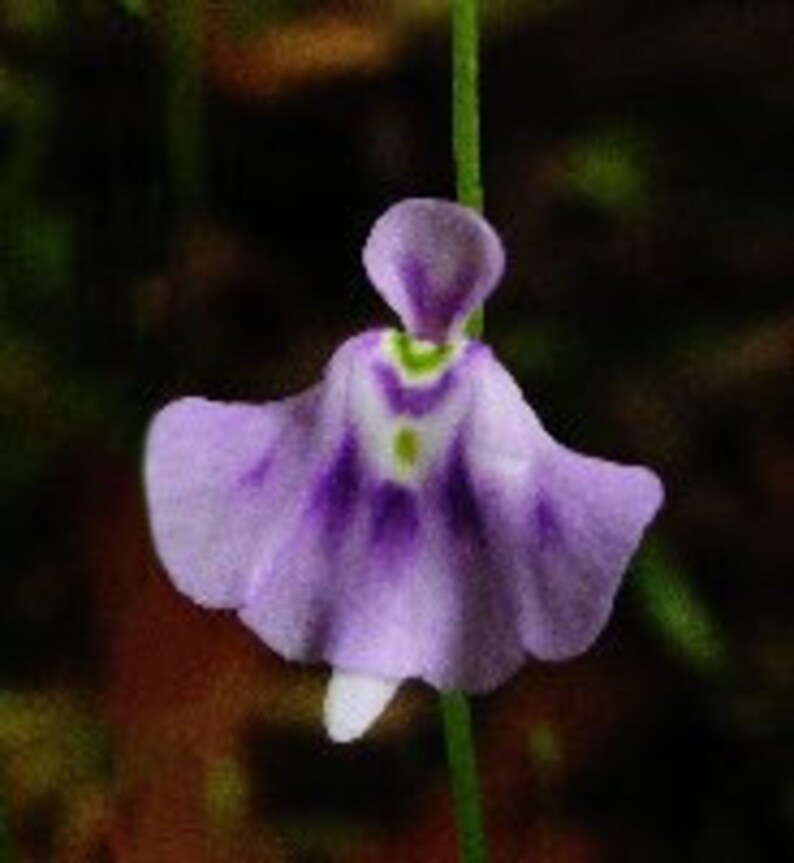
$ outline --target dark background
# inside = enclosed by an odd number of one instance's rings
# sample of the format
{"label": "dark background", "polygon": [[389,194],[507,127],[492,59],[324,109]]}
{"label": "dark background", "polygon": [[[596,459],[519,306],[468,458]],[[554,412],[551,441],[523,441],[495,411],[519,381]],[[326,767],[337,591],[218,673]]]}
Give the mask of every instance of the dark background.
{"label": "dark background", "polygon": [[[382,723],[356,748],[334,748],[319,724],[325,672],[282,663],[229,616],[200,611],[175,594],[152,556],[141,498],[138,458],[148,416],[171,396],[189,393],[266,402],[314,382],[337,342],[390,316],[366,283],[358,256],[369,225],[390,202],[413,195],[451,196],[448,7],[442,0],[328,2],[160,0],[0,0],[0,861],[452,861],[454,845],[436,700],[423,686],[407,686]],[[482,0],[484,173],[488,214],[509,247],[509,274],[487,309],[487,337],[555,436],[578,449],[655,468],[669,490],[666,509],[628,578],[609,628],[594,650],[575,663],[531,664],[499,692],[475,703],[489,829],[496,863],[725,863],[789,859],[794,801],[790,619],[794,461],[791,443],[794,245],[793,171],[794,7],[786,1]]]}

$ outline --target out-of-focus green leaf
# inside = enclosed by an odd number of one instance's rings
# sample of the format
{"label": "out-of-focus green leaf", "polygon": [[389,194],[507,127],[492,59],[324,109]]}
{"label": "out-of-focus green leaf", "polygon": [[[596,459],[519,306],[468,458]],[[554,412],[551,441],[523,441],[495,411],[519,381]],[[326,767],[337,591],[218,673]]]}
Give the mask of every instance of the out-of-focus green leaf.
{"label": "out-of-focus green leaf", "polygon": [[11,858],[10,845],[10,837],[8,823],[6,801],[6,788],[4,775],[2,771],[2,764],[0,764],[0,863],[10,863]]}
{"label": "out-of-focus green leaf", "polygon": [[59,21],[61,3],[57,0],[5,0],[4,9],[5,23],[9,30],[38,33],[52,29]]}
{"label": "out-of-focus green leaf", "polygon": [[535,724],[530,728],[528,736],[528,748],[530,758],[535,766],[544,771],[554,770],[562,760],[562,752],[559,736],[555,728],[549,722],[540,722]]}
{"label": "out-of-focus green leaf", "polygon": [[3,292],[14,304],[35,305],[44,296],[50,297],[65,290],[70,283],[72,271],[73,227],[71,220],[67,216],[41,209],[16,207],[5,231],[4,241],[0,246],[0,271],[3,281]]}
{"label": "out-of-focus green leaf", "polygon": [[213,822],[222,827],[230,827],[239,824],[245,810],[248,792],[245,774],[239,762],[232,758],[222,758],[210,764],[207,770],[205,791],[208,813]]}
{"label": "out-of-focus green leaf", "polygon": [[[58,691],[47,690],[39,692],[0,692],[0,764],[7,765],[8,793],[13,793],[15,824],[20,823],[20,836],[25,836],[25,825],[44,813],[58,822],[56,844],[72,844],[85,829],[86,819],[98,819],[113,778],[113,748],[105,725],[89,704],[79,696]],[[64,859],[60,853],[54,852],[40,859]],[[71,859],[96,859],[79,854]],[[0,863],[8,859],[0,854]]]}
{"label": "out-of-focus green leaf", "polygon": [[55,791],[60,792],[83,783],[105,780],[111,772],[110,745],[104,727],[86,707],[76,699],[61,694],[43,693],[31,694],[5,693],[0,695],[0,760],[13,762],[19,767],[14,773],[23,777],[27,790],[42,795]]}
{"label": "out-of-focus green leaf", "polygon": [[233,14],[233,24],[236,35],[240,38],[252,37],[258,34],[264,29],[283,20],[298,17],[306,4],[292,0],[244,0],[236,5]]}
{"label": "out-of-focus green leaf", "polygon": [[102,374],[101,369],[94,374],[65,365],[60,357],[37,341],[19,336],[0,325],[0,507],[6,502],[12,506],[15,494],[33,484],[53,455],[82,434],[98,434],[111,447],[127,448],[130,444],[128,437],[138,427],[136,418],[129,414],[136,409],[125,396],[120,382]]}
{"label": "out-of-focus green leaf", "polygon": [[202,208],[205,195],[205,175],[204,100],[202,67],[203,25],[200,0],[173,0],[167,6],[167,142],[168,148],[170,193],[177,223],[183,225],[190,222]]}
{"label": "out-of-focus green leaf", "polygon": [[146,0],[117,0],[118,5],[124,9],[129,14],[138,17],[144,17],[148,12]]}
{"label": "out-of-focus green leaf", "polygon": [[646,190],[646,174],[642,164],[640,148],[633,135],[616,132],[584,139],[574,144],[570,154],[569,184],[572,190],[604,209],[617,212],[637,210],[644,202]]}
{"label": "out-of-focus green leaf", "polygon": [[726,663],[726,648],[718,626],[710,611],[698,594],[685,573],[668,553],[657,543],[649,543],[636,566],[636,576],[633,583],[638,593],[645,613],[652,627],[678,657],[699,672],[713,674],[721,672]]}
{"label": "out-of-focus green leaf", "polygon": [[48,137],[54,109],[53,93],[51,88],[42,77],[7,66],[0,65],[0,119],[8,125],[9,142],[0,161],[0,203],[7,218],[10,214],[10,208],[16,206],[30,195],[40,177],[40,170],[49,145]]}

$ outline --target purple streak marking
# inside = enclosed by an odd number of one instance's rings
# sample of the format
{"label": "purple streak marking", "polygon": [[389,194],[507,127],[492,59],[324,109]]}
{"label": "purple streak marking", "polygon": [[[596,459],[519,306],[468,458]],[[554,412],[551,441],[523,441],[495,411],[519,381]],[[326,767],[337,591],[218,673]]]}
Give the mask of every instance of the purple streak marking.
{"label": "purple streak marking", "polygon": [[273,464],[273,455],[272,450],[267,450],[252,467],[244,472],[240,478],[240,484],[244,487],[258,487],[262,486]]}
{"label": "purple streak marking", "polygon": [[406,293],[414,307],[417,319],[424,319],[428,313],[427,306],[427,300],[431,294],[428,283],[426,268],[414,255],[407,255],[402,259],[399,269],[405,288]]}
{"label": "purple streak marking", "polygon": [[443,491],[444,498],[443,504],[449,529],[455,535],[473,540],[478,544],[486,545],[487,535],[481,510],[476,497],[468,470],[460,453],[455,453],[452,457]]}
{"label": "purple streak marking", "polygon": [[329,536],[338,538],[340,531],[344,531],[355,507],[360,491],[361,481],[358,448],[353,434],[348,434],[339,449],[331,466],[318,483],[313,500],[313,505],[320,514],[322,522]]}
{"label": "purple streak marking", "polygon": [[464,262],[454,277],[445,285],[432,284],[428,276],[426,266],[413,255],[405,255],[401,263],[400,270],[406,293],[413,308],[415,318],[419,329],[417,334],[436,340],[445,338],[453,320],[463,315],[473,306],[472,295],[477,276],[477,267],[470,262]]}
{"label": "purple streak marking", "polygon": [[374,547],[385,551],[390,555],[402,557],[414,548],[420,529],[415,493],[390,481],[377,488],[372,500],[371,539]]}
{"label": "purple streak marking", "polygon": [[545,495],[541,495],[535,504],[533,513],[534,523],[534,529],[533,534],[538,552],[541,552],[561,543],[562,534],[559,516],[552,502]]}
{"label": "purple streak marking", "polygon": [[406,386],[392,367],[382,364],[378,364],[375,369],[381,391],[387,400],[392,411],[396,414],[406,414],[417,417],[431,413],[445,397],[454,383],[455,377],[453,370],[447,371],[439,381],[427,386]]}

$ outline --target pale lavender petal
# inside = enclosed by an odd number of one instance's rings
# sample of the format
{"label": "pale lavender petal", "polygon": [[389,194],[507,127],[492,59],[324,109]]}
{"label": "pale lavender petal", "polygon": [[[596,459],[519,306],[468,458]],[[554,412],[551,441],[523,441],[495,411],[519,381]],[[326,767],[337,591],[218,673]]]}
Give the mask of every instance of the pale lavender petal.
{"label": "pale lavender petal", "polygon": [[144,471],[150,521],[157,551],[177,588],[203,606],[232,608],[242,606],[255,586],[255,577],[282,549],[286,538],[292,538],[312,482],[338,447],[346,416],[346,393],[353,356],[373,341],[366,333],[342,345],[329,364],[322,383],[296,397],[262,406],[216,403],[200,398],[184,398],[169,405],[154,418],[146,443]]}
{"label": "pale lavender petal", "polygon": [[[548,660],[575,655],[590,645],[604,625],[628,561],[661,501],[661,485],[645,468],[625,467],[576,454],[560,446],[545,432],[510,377],[485,348],[478,348],[469,373],[447,397],[467,405],[432,467],[416,489],[378,484],[360,460],[357,484],[360,499],[348,538],[333,547],[339,556],[317,580],[331,579],[336,592],[323,603],[322,643],[308,651],[337,667],[390,677],[419,677],[441,689],[490,690],[520,668],[528,653]],[[330,558],[317,549],[307,571]],[[315,526],[302,534],[306,537],[323,535]]]}
{"label": "pale lavender petal", "polygon": [[[438,373],[450,375],[452,381],[433,413],[394,412],[394,393],[383,390],[378,372],[386,355],[379,345],[358,351],[345,394],[347,409],[343,435],[309,485],[291,534],[284,534],[280,551],[262,560],[240,616],[268,644],[287,658],[328,661],[335,668],[394,679],[420,677],[440,688],[488,688],[518,666],[524,656],[511,607],[506,606],[504,592],[490,590],[492,577],[483,564],[482,533],[461,493],[461,474],[446,468],[470,402],[473,380],[453,373],[471,363],[471,351],[461,352],[456,367]],[[407,426],[413,429],[418,450],[415,462],[404,471],[391,461],[394,441]],[[404,382],[398,386],[419,390],[433,384]]]}
{"label": "pale lavender petal", "polygon": [[487,690],[520,668],[527,652],[542,658],[562,658],[586,649],[603,626],[628,560],[661,502],[661,486],[651,472],[587,458],[561,447],[546,433],[515,384],[486,347],[464,343],[429,372],[414,376],[395,354],[393,332],[366,333],[338,350],[320,386],[299,398],[259,408],[186,399],[167,408],[154,422],[147,451],[147,487],[157,547],[178,588],[205,605],[237,607],[242,620],[275,650],[290,659],[327,662],[340,671],[397,680],[416,676],[441,689]]}
{"label": "pale lavender petal", "polygon": [[[486,354],[478,371],[479,403],[469,427],[468,455],[480,500],[489,500],[489,543],[492,558],[498,561],[498,590],[506,592],[525,650],[542,659],[562,659],[579,654],[589,647],[607,622],[618,586],[645,530],[662,503],[663,489],[656,475],[642,467],[626,466],[578,454],[560,445],[545,432],[506,371]],[[523,436],[523,454],[518,446]]]}
{"label": "pale lavender petal", "polygon": [[411,334],[419,338],[437,342],[445,342],[459,333],[468,317],[490,294],[501,278],[504,267],[504,251],[499,237],[486,221],[472,210],[453,203],[431,199],[410,199],[393,206],[375,223],[364,249],[363,260],[370,280],[385,300],[398,314]]}
{"label": "pale lavender petal", "polygon": [[262,548],[278,531],[303,474],[304,462],[300,456],[313,433],[320,393],[314,390],[286,401],[261,407],[241,404],[219,404],[199,398],[186,398],[170,404],[156,416],[149,431],[145,456],[145,482],[152,530],[157,551],[178,589],[200,604],[211,607],[235,607],[241,603]]}
{"label": "pale lavender petal", "polygon": [[546,455],[532,484],[527,487],[524,513],[527,541],[523,548],[516,548],[527,570],[517,572],[516,590],[522,597],[520,623],[524,643],[532,654],[545,660],[564,659],[581,653],[591,645],[607,622],[623,575],[644,531],[661,504],[663,495],[661,484],[654,474],[645,468],[625,466],[583,456],[559,446]]}
{"label": "pale lavender petal", "polygon": [[339,594],[341,573],[354,562],[351,558],[351,536],[361,505],[363,482],[360,447],[352,436],[348,435],[339,442],[336,451],[322,467],[305,478],[299,511],[279,540],[260,561],[244,606],[240,611],[241,619],[256,631],[265,642],[288,659],[318,660],[324,658],[331,660],[327,648],[335,617],[334,607]]}

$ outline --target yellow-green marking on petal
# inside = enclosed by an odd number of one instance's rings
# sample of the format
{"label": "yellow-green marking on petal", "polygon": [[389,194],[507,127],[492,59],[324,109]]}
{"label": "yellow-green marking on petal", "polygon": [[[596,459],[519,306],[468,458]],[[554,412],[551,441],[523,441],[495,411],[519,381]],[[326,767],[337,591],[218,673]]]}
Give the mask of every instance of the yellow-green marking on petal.
{"label": "yellow-green marking on petal", "polygon": [[413,339],[406,332],[394,332],[392,336],[390,345],[394,358],[401,370],[411,377],[424,377],[431,376],[442,370],[448,363],[452,357],[456,346],[449,344],[441,344]]}
{"label": "yellow-green marking on petal", "polygon": [[396,433],[394,439],[393,448],[394,456],[398,466],[404,470],[409,470],[415,468],[419,460],[421,445],[420,438],[416,430],[406,426],[402,426]]}

